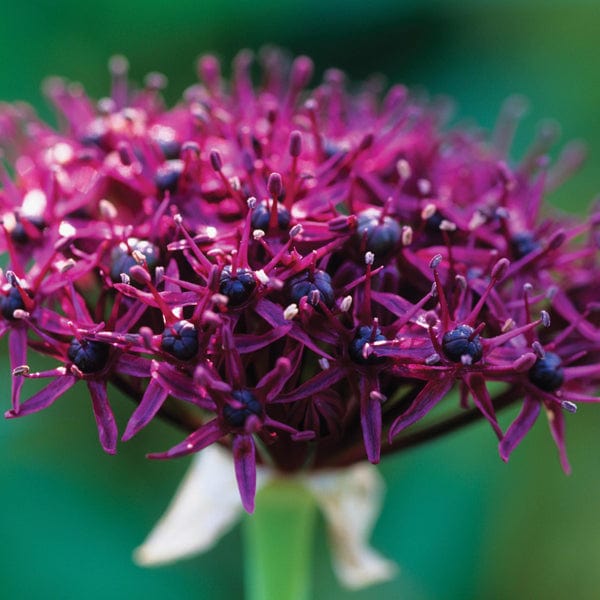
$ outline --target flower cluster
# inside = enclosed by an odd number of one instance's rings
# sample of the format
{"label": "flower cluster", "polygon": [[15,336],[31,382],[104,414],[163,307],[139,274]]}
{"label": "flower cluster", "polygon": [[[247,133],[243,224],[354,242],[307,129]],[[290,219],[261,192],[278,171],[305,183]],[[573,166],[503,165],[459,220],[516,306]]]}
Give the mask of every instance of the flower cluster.
{"label": "flower cluster", "polygon": [[[491,137],[472,129],[446,127],[447,107],[412,97],[403,86],[392,86],[384,95],[377,81],[368,81],[356,93],[348,93],[343,73],[329,69],[315,89],[308,88],[314,66],[306,56],[288,62],[278,50],[261,52],[262,84],[252,84],[250,52],[237,55],[229,83],[212,55],[198,61],[199,83],[187,89],[179,105],[166,110],[161,95],[165,77],[151,73],[140,90],[130,90],[124,58],[112,59],[112,95],[94,104],[78,86],[53,78],[45,88],[61,119],[58,131],[44,124],[23,104],[0,107],[0,145],[5,149],[0,174],[1,250],[8,255],[8,268],[1,273],[0,333],[8,335],[13,376],[11,419],[44,410],[80,381],[87,385],[103,449],[114,454],[119,436],[107,393],[107,383],[121,389],[137,403],[121,439],[128,440],[161,414],[176,420],[190,433],[179,445],[150,457],[164,459],[195,453],[216,442],[231,448],[243,507],[253,511],[257,459],[285,472],[350,464],[366,457],[372,462],[412,441],[402,431],[411,425],[413,440],[476,415],[487,419],[498,439],[500,455],[506,461],[544,407],[565,471],[564,413],[575,412],[577,402],[595,402],[600,376],[600,322],[595,284],[600,278],[600,211],[583,220],[548,213],[542,199],[576,167],[582,156],[581,146],[569,145],[554,165],[545,158],[553,133],[544,129],[521,162],[510,166],[507,156],[523,104],[517,99],[508,100]],[[421,419],[442,400],[454,404],[453,388],[459,392],[455,415],[431,425]],[[522,407],[506,431],[497,423],[496,410],[513,402]],[[30,352],[46,354],[57,366],[36,373],[27,365]],[[26,379],[47,378],[49,383],[28,399],[21,399]]]}

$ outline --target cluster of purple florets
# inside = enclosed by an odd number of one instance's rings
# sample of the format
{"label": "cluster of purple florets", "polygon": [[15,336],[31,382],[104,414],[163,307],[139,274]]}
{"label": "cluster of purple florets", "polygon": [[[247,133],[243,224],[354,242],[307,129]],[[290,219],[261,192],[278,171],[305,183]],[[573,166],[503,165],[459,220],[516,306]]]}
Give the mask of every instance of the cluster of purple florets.
{"label": "cluster of purple florets", "polygon": [[[316,88],[308,89],[313,64],[304,56],[288,62],[278,50],[262,52],[263,81],[255,86],[250,76],[251,54],[243,51],[234,61],[232,80],[225,81],[213,56],[198,60],[199,83],[187,89],[181,104],[166,110],[160,93],[165,78],[153,73],[139,91],[129,89],[125,60],[112,60],[112,95],[93,104],[79,86],[50,80],[46,91],[61,115],[58,131],[44,124],[24,104],[0,107],[0,143],[5,151],[0,172],[1,245],[8,263],[0,278],[0,333],[8,336],[13,377],[11,419],[44,410],[78,382],[88,386],[102,447],[113,454],[119,437],[106,386],[122,389],[136,404],[121,439],[128,440],[158,416],[168,416],[190,432],[181,443],[153,458],[168,458],[194,453],[217,441],[231,447],[242,499],[248,511],[253,508],[257,457],[283,471],[337,466],[367,457],[373,463],[402,444],[402,430],[427,431],[426,414],[456,388],[460,411],[475,411],[489,421],[499,440],[500,456],[506,460],[544,408],[565,469],[564,412],[575,412],[577,402],[594,402],[600,378],[600,323],[595,285],[600,278],[600,213],[596,210],[585,222],[550,214],[541,201],[581,160],[581,147],[571,144],[552,167],[545,158],[549,136],[544,133],[519,164],[509,166],[507,156],[521,104],[509,100],[491,137],[474,130],[446,128],[442,106],[412,99],[403,86],[393,86],[384,95],[375,80],[349,94],[342,72],[330,69]],[[497,422],[496,409],[518,401],[520,414],[504,431]],[[32,352],[49,356],[49,371],[32,372],[27,361]],[[26,379],[48,378],[48,384],[29,398]]]}

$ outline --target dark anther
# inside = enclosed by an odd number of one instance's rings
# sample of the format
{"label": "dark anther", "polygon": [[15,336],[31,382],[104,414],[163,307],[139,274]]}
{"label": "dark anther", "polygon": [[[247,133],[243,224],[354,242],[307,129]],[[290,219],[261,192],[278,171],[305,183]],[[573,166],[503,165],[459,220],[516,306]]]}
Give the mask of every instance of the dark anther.
{"label": "dark anther", "polygon": [[373,327],[369,326],[360,326],[350,344],[348,351],[351,359],[356,363],[362,365],[372,365],[381,364],[386,361],[385,357],[379,357],[372,353],[365,357],[363,354],[363,349],[366,344],[376,341],[385,341],[386,337],[381,332],[379,328],[376,329],[374,337],[373,334]]}
{"label": "dark anther", "polygon": [[[402,231],[399,223],[390,216],[381,217],[380,211],[376,209],[367,209],[358,215],[358,222],[356,234],[356,240],[360,246],[361,251],[369,251],[375,254],[375,258],[381,258],[387,255],[395,249],[400,242]],[[366,247],[362,247],[364,238],[366,241]]]}
{"label": "dark anther", "polygon": [[142,254],[145,258],[147,266],[150,270],[154,269],[157,265],[159,257],[159,250],[155,245],[148,241],[130,238],[127,245],[121,243],[111,251],[111,263],[110,276],[112,281],[116,283],[121,283],[121,272],[129,276],[129,271],[137,262],[130,252],[136,251]]}
{"label": "dark anther", "polygon": [[198,339],[198,333],[195,327],[191,322],[184,320],[180,320],[165,329],[162,335],[161,344],[161,349],[178,359],[184,361],[188,360],[196,356],[199,348]]}
{"label": "dark anther", "polygon": [[172,139],[157,139],[158,143],[166,159],[176,159],[180,155],[181,145],[178,140]]}
{"label": "dark anther", "polygon": [[511,250],[515,258],[518,259],[523,257],[540,248],[540,244],[530,232],[521,232],[514,235],[510,241]]}
{"label": "dark anther", "polygon": [[172,160],[168,160],[158,167],[154,177],[154,181],[158,190],[163,193],[167,191],[171,193],[175,193],[177,189],[179,179],[184,168],[184,162],[178,159],[174,159]]}
{"label": "dark anther", "polygon": [[[269,228],[271,213],[271,207],[267,202],[262,201],[253,209],[251,220],[252,229],[259,229],[268,232]],[[289,210],[279,203],[277,205],[277,225],[278,229],[287,231],[291,218]]]}
{"label": "dark anther", "polygon": [[245,303],[250,298],[256,287],[256,280],[253,274],[250,270],[242,268],[238,268],[234,276],[230,265],[224,267],[220,277],[220,281],[219,292],[229,299],[228,306],[233,307],[237,307]]}
{"label": "dark anther", "polygon": [[81,143],[86,146],[96,146],[105,151],[110,151],[110,133],[108,128],[102,119],[97,119],[92,121],[83,134],[81,138]]}
{"label": "dark anther", "polygon": [[158,146],[162,152],[165,159],[167,160],[179,158],[181,149],[181,142],[177,139],[175,130],[170,127],[162,126],[153,126],[150,132],[153,140]]}
{"label": "dark anther", "polygon": [[28,244],[31,240],[30,234],[32,231],[35,236],[35,228],[40,232],[44,230],[46,226],[44,219],[40,216],[19,216],[16,223],[10,233],[11,239],[18,244]]}
{"label": "dark anther", "polygon": [[454,362],[461,362],[463,356],[468,356],[472,364],[482,359],[483,349],[480,336],[478,335],[473,336],[474,330],[472,327],[463,324],[448,332],[442,337],[442,349],[447,359]]}
{"label": "dark anther", "polygon": [[544,391],[551,392],[561,387],[564,381],[564,372],[561,359],[557,354],[550,352],[545,352],[544,357],[538,358],[534,364],[529,370],[528,375],[529,379],[535,386]]}
{"label": "dark anther", "polygon": [[425,220],[425,226],[428,231],[433,232],[439,232],[441,223],[445,219],[440,212],[436,210],[432,215]]}
{"label": "dark anther", "polygon": [[15,310],[24,310],[25,308],[20,292],[16,287],[11,287],[9,290],[7,295],[0,297],[0,312],[5,319],[9,321],[15,321],[13,314]]}
{"label": "dark anther", "polygon": [[327,306],[331,308],[333,306],[335,298],[329,274],[322,270],[317,269],[312,272],[309,270],[301,272],[288,280],[286,284],[287,293],[290,301],[297,304],[305,295],[308,299],[308,302],[315,305],[318,304],[318,299],[315,303],[316,295],[311,292],[317,292],[321,301]]}
{"label": "dark anther", "polygon": [[236,390],[232,392],[233,402],[230,404],[226,404],[223,408],[223,416],[226,422],[232,427],[239,428],[244,428],[247,418],[253,415],[261,417],[262,413],[262,406],[254,394],[248,390]]}
{"label": "dark anther", "polygon": [[87,374],[97,372],[104,368],[108,358],[110,346],[102,342],[90,340],[80,340],[73,338],[68,350],[67,355],[74,365],[83,373]]}
{"label": "dark anther", "polygon": [[329,139],[325,139],[323,146],[323,151],[325,155],[326,159],[331,159],[334,155],[339,154],[341,155],[347,153],[347,148],[344,147],[333,141]]}

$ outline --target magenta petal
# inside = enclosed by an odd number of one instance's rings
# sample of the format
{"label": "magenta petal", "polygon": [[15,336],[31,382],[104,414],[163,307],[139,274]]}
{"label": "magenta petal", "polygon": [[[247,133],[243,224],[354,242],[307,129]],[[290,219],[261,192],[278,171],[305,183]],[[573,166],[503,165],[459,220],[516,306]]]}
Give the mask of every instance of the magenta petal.
{"label": "magenta petal", "polygon": [[93,410],[97,425],[100,442],[105,452],[115,455],[118,435],[117,425],[111,408],[108,399],[106,391],[106,383],[104,382],[89,380],[87,384],[91,395]]}
{"label": "magenta petal", "polygon": [[147,458],[158,459],[166,459],[184,456],[197,452],[217,441],[226,433],[219,424],[217,419],[213,419],[188,436],[187,438],[166,452],[149,454]]}
{"label": "magenta petal", "polygon": [[476,373],[471,373],[466,379],[466,383],[471,392],[475,404],[480,411],[492,426],[499,440],[503,439],[503,433],[499,426],[496,418],[493,404],[489,393],[487,389],[483,375]]}
{"label": "magenta petal", "polygon": [[565,439],[564,414],[560,404],[553,403],[551,406],[547,406],[549,427],[553,438],[557,447],[562,468],[566,475],[571,473],[571,467],[568,460],[566,452]]}
{"label": "magenta petal", "polygon": [[157,381],[155,378],[152,378],[144,394],[140,403],[128,421],[126,429],[122,437],[122,441],[126,441],[130,439],[149,423],[161,407],[168,396],[168,394]]}
{"label": "magenta petal", "polygon": [[448,392],[451,388],[454,381],[450,378],[441,378],[443,379],[429,381],[417,396],[409,408],[392,423],[388,434],[390,440],[401,431],[425,416]]}
{"label": "magenta petal", "polygon": [[534,424],[539,414],[541,406],[540,402],[528,395],[524,400],[523,406],[519,414],[509,428],[499,444],[499,450],[500,456],[504,461],[508,461],[510,455]]}
{"label": "magenta petal", "polygon": [[255,448],[253,440],[251,435],[235,435],[233,443],[233,455],[235,467],[236,478],[243,507],[248,513],[252,513],[254,510],[256,487],[256,471]]}
{"label": "magenta petal", "polygon": [[58,377],[29,399],[24,403],[19,406],[18,412],[13,410],[9,411],[5,414],[6,418],[11,418],[19,416],[23,416],[40,411],[48,407],[71,387],[75,384],[77,380],[74,376],[67,375],[63,375]]}
{"label": "magenta petal", "polygon": [[[21,366],[26,364],[27,354],[27,330],[22,327],[11,328],[9,335],[9,350],[11,369]],[[19,401],[20,391],[23,385],[24,378],[20,376],[13,376],[12,380],[11,401],[12,409],[15,413],[19,412]]]}

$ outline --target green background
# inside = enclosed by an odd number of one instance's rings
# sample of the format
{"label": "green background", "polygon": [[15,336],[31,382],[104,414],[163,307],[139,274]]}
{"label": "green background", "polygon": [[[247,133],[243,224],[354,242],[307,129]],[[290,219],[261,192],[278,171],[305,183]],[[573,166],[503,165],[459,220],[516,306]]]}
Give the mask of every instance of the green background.
{"label": "green background", "polygon": [[[169,75],[168,99],[173,102],[193,79],[195,56],[213,50],[228,61],[239,48],[274,43],[314,57],[319,72],[331,65],[341,67],[355,80],[377,70],[398,81],[456,98],[459,119],[469,117],[490,128],[503,98],[516,91],[529,97],[533,108],[518,135],[518,147],[524,148],[542,117],[554,117],[562,124],[564,139],[583,138],[589,143],[590,159],[580,174],[549,199],[556,205],[581,212],[600,189],[600,71],[598,67],[600,14],[599,2],[413,1],[375,0],[371,2],[310,0],[305,2],[182,0],[168,7],[166,2],[97,0],[93,2],[36,0],[3,7],[0,23],[0,98],[9,101],[25,99],[47,115],[39,89],[41,79],[52,73],[81,81],[95,98],[108,92],[107,57],[118,51],[130,57],[133,78],[139,81],[147,71],[158,70]],[[600,521],[597,516],[600,503],[600,407],[589,406],[568,417],[568,444],[574,475],[563,476],[543,418],[506,466],[499,460],[490,428],[480,424],[424,447],[387,459],[380,468],[389,483],[386,504],[374,535],[374,545],[401,565],[401,574],[394,582],[356,593],[340,590],[332,574],[322,529],[316,544],[314,597],[318,599],[545,598],[597,598],[600,585]],[[186,468],[186,460],[158,463],[143,460],[145,451],[163,449],[179,440],[179,432],[156,423],[110,458],[99,449],[86,390],[77,387],[45,413],[0,425],[0,597],[21,600],[135,598],[155,599],[238,598],[242,595],[241,528],[227,535],[212,552],[171,567],[149,570],[134,567],[129,556],[162,512]],[[8,363],[3,342],[2,408],[9,406]],[[122,426],[130,407],[118,398],[114,403]]]}

